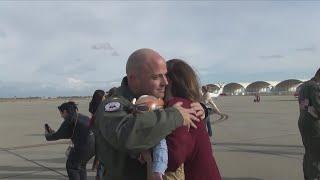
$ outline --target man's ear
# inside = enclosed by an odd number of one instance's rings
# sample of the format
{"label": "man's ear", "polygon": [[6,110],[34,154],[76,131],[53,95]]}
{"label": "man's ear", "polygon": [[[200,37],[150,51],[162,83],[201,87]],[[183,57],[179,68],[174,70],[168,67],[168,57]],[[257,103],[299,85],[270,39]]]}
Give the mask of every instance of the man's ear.
{"label": "man's ear", "polygon": [[131,74],[127,76],[128,80],[129,81],[135,84],[136,84],[138,78],[136,74],[132,73]]}
{"label": "man's ear", "polygon": [[134,79],[134,77],[135,79],[134,74],[130,73],[132,74],[127,75],[128,80],[130,81]]}

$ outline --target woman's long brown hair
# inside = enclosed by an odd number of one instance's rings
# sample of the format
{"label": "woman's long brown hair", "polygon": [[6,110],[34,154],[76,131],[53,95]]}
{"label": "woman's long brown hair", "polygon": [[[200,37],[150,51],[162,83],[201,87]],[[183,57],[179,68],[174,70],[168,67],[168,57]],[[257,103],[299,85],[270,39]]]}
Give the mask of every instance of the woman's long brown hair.
{"label": "woman's long brown hair", "polygon": [[171,88],[171,92],[174,97],[179,97],[188,99],[194,102],[199,102],[201,99],[199,84],[197,75],[196,74],[192,67],[182,60],[178,59],[172,59],[168,61],[167,62],[167,67],[168,71],[167,75],[172,84]]}

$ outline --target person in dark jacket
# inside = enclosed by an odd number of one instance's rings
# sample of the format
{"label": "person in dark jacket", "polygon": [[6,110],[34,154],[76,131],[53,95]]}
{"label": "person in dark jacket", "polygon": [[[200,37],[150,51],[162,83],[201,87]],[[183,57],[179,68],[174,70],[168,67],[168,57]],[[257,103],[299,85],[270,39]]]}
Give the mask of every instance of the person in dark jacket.
{"label": "person in dark jacket", "polygon": [[303,161],[303,165],[304,179],[309,180],[320,179],[320,67],[314,77],[308,81],[304,82],[300,87],[299,96],[299,107],[300,113],[298,123],[298,125],[305,150]]}
{"label": "person in dark jacket", "polygon": [[88,126],[89,117],[79,113],[77,106],[74,102],[70,101],[60,105],[58,108],[62,118],[64,119],[60,127],[57,131],[52,130],[48,125],[46,125],[45,136],[46,140],[51,141],[62,139],[71,139],[73,145],[68,155],[66,165],[69,180],[87,180],[86,163],[93,157],[94,153],[94,136]]}

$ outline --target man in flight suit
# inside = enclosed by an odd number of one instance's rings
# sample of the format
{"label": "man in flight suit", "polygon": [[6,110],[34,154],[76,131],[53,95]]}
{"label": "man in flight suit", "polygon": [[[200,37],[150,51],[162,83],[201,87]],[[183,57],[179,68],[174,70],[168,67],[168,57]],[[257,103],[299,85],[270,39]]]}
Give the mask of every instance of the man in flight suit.
{"label": "man in flight suit", "polygon": [[305,180],[320,180],[320,70],[319,68],[315,75],[311,80],[304,82],[301,86],[299,93],[299,102],[300,114],[298,124],[303,144],[305,148],[305,152],[303,160],[303,168],[304,176]]}
{"label": "man in flight suit", "polygon": [[175,129],[181,126],[196,127],[192,121],[199,121],[196,117],[204,113],[200,103],[194,103],[191,109],[187,109],[183,108],[177,104],[173,107],[160,110],[156,110],[149,112],[135,114],[131,113],[132,109],[132,100],[143,95],[152,95],[158,98],[163,98],[165,93],[165,89],[168,84],[166,76],[167,71],[165,59],[152,49],[139,49],[129,56],[126,66],[126,72],[127,76],[123,78],[121,86],[115,90],[111,96],[101,103],[95,115],[95,120],[94,127],[97,132],[97,152],[98,156],[105,166],[106,171],[103,179],[108,180],[146,180],[146,165],[138,161],[140,152],[144,151],[153,147],[168,135]]}

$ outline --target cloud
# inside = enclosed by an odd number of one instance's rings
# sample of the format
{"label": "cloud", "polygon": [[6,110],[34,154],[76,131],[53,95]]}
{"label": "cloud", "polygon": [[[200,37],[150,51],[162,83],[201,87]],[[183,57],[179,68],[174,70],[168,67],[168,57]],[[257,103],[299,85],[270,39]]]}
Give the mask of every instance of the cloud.
{"label": "cloud", "polygon": [[113,56],[119,56],[119,53],[113,48],[109,42],[105,42],[107,43],[97,43],[91,46],[91,49],[96,50],[98,50],[111,51],[110,55]]}
{"label": "cloud", "polygon": [[1,91],[0,97],[20,97],[39,96],[37,97],[46,96],[54,97],[59,96],[84,96],[91,95],[97,89],[102,89],[107,90],[113,87],[107,83],[92,83],[71,77],[63,79],[60,83],[50,82],[21,82],[23,81],[15,82],[8,82],[0,81],[0,93]]}
{"label": "cloud", "polygon": [[91,48],[95,50],[113,50],[114,49],[109,42],[105,42],[107,43],[97,43],[93,45],[92,46]]}
{"label": "cloud", "polygon": [[265,60],[272,59],[281,59],[285,57],[279,54],[275,54],[273,55],[260,56],[258,57]]}
{"label": "cloud", "polygon": [[88,84],[83,81],[82,80],[71,77],[67,77],[66,80],[67,83],[65,84],[66,88],[77,90],[83,90],[84,88],[88,88]]}
{"label": "cloud", "polygon": [[113,51],[111,54],[111,56],[119,56],[119,53],[117,51]]}
{"label": "cloud", "polygon": [[300,48],[294,49],[298,52],[315,52],[318,50],[314,47],[306,47],[304,48]]}
{"label": "cloud", "polygon": [[62,62],[64,61],[59,62],[59,61],[48,63],[40,66],[35,69],[34,72],[38,74],[49,75],[65,76],[68,75],[80,76],[80,75],[84,76],[86,74],[91,72],[95,72],[97,69],[95,65],[90,63],[90,60],[86,60],[78,58],[79,59],[75,59],[68,62]]}
{"label": "cloud", "polygon": [[121,82],[119,81],[113,81],[108,84],[112,87],[117,87],[121,85]]}
{"label": "cloud", "polygon": [[[40,91],[34,87],[41,87],[42,93],[72,93],[76,87],[91,95],[91,90],[98,87],[104,89],[111,85],[119,85],[119,80],[125,73],[125,67],[126,61],[130,54],[137,49],[145,47],[154,49],[167,59],[180,58],[186,61],[196,69],[202,82],[225,81],[231,79],[235,81],[244,81],[253,77],[251,73],[256,73],[254,78],[265,78],[271,74],[275,77],[282,77],[281,72],[292,70],[301,70],[300,75],[307,74],[309,70],[318,65],[319,52],[316,48],[320,43],[319,29],[320,12],[318,6],[313,6],[316,2],[305,3],[296,1],[297,6],[292,6],[287,2],[237,2],[231,1],[224,2],[204,1],[198,2],[184,1],[132,2],[128,1],[118,2],[101,1],[87,2],[24,2],[13,2],[0,2],[0,72],[0,76],[15,84],[15,89],[25,89],[18,92],[23,95]],[[257,72],[262,70],[256,67],[263,67],[264,75]],[[307,52],[305,53],[291,53],[296,52]],[[0,95],[5,93],[1,90]],[[64,82],[68,87],[63,86]]]}

